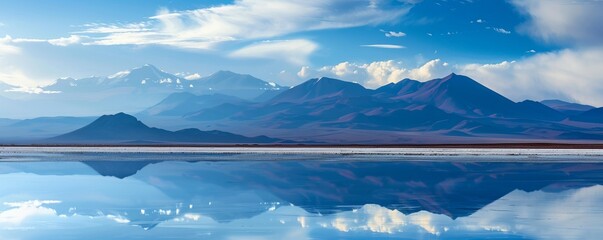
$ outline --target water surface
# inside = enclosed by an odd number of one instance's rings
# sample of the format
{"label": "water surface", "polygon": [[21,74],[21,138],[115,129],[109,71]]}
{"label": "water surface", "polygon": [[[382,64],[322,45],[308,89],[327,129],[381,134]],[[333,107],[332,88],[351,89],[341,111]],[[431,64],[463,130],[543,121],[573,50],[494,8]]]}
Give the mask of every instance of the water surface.
{"label": "water surface", "polygon": [[603,233],[599,226],[603,219],[603,163],[596,161],[597,157],[565,157],[567,161],[531,161],[502,156],[492,157],[496,161],[484,161],[488,156],[475,157],[455,156],[456,161],[443,161],[441,157],[424,157],[419,159],[406,156],[303,155],[186,154],[134,153],[3,153],[0,157],[0,239],[370,239],[598,239]]}

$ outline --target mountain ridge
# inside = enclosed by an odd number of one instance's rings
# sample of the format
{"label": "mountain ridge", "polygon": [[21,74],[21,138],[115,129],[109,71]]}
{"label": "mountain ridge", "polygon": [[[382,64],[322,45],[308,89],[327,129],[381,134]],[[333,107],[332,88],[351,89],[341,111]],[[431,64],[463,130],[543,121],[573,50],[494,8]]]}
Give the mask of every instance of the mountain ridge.
{"label": "mountain ridge", "polygon": [[121,112],[113,115],[103,115],[91,123],[81,128],[71,132],[48,139],[47,141],[53,143],[104,143],[102,142],[122,143],[132,141],[152,141],[168,143],[273,143],[283,141],[279,139],[270,138],[265,136],[249,137],[216,130],[210,131],[202,131],[198,129],[190,128],[175,131],[171,131],[147,126],[135,117]]}
{"label": "mountain ridge", "polygon": [[[228,96],[214,91],[198,93],[185,91],[166,93],[158,100],[152,103],[152,98],[147,99],[148,105],[137,111],[137,116],[162,128],[173,130],[177,127],[185,130],[168,133],[142,127],[132,121],[128,126],[153,136],[152,141],[159,141],[158,134],[167,139],[194,141],[202,135],[198,132],[187,128],[215,129],[245,133],[266,134],[299,141],[304,134],[303,141],[324,141],[324,137],[335,133],[336,138],[329,137],[329,141],[342,141],[353,142],[357,132],[377,131],[391,137],[392,141],[415,141],[412,135],[420,133],[436,140],[440,136],[453,140],[472,141],[491,138],[502,139],[580,140],[584,135],[593,140],[603,136],[603,118],[590,106],[558,101],[546,101],[538,102],[530,100],[515,102],[468,77],[452,73],[444,77],[422,82],[410,79],[403,79],[395,83],[390,83],[376,89],[368,89],[357,83],[326,77],[310,79],[292,88],[284,87],[257,79],[249,82],[253,88],[275,87],[262,92],[264,100],[260,101]],[[152,92],[139,92],[131,95],[109,96],[108,101],[117,109],[141,97],[148,97]],[[233,82],[243,81],[254,76],[221,71],[209,76],[214,83],[228,82],[228,75],[234,78]],[[160,70],[152,66],[145,66],[135,70],[112,75],[110,79],[123,79],[132,74],[161,74]],[[145,135],[138,139],[125,139],[129,142],[151,141]],[[69,124],[54,124],[64,129]],[[114,129],[108,132],[128,132]],[[565,110],[578,111],[572,115]],[[199,80],[185,80],[191,82],[204,82]],[[176,139],[173,135],[186,135]],[[31,126],[32,131],[37,127]]]}

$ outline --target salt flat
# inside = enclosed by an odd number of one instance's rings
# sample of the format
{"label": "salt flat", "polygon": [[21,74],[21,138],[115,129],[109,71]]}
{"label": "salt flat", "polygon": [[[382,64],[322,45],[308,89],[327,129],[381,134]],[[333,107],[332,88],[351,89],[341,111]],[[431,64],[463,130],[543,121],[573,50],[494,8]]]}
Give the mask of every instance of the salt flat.
{"label": "salt flat", "polygon": [[23,153],[42,154],[67,153],[167,153],[206,154],[266,154],[289,155],[301,154],[306,155],[310,154],[325,155],[387,155],[410,156],[580,156],[603,157],[603,149],[529,149],[507,148],[390,148],[346,147],[236,147],[133,147],[123,146],[91,147],[85,146],[79,147],[14,147],[0,147],[0,154]]}

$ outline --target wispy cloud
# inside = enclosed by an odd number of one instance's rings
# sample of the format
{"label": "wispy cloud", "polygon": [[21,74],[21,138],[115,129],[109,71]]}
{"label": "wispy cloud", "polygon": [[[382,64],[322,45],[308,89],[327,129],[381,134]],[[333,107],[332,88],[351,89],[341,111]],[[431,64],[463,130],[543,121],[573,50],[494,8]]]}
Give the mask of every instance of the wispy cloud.
{"label": "wispy cloud", "polygon": [[363,47],[379,48],[390,49],[402,49],[406,47],[401,45],[385,44],[370,44],[368,45],[360,45]]}
{"label": "wispy cloud", "polygon": [[39,87],[16,87],[18,88],[14,88],[10,89],[4,91],[7,92],[15,92],[33,94],[57,94],[62,92],[60,91],[51,91],[45,90]]}
{"label": "wispy cloud", "polygon": [[150,27],[152,23],[150,21],[146,22],[125,24],[115,24],[93,23],[85,24],[79,27],[85,28],[85,30],[77,32],[77,34],[91,34],[89,33],[98,34],[124,33],[127,32],[139,32],[152,31]]}
{"label": "wispy cloud", "polygon": [[98,25],[90,27],[81,32],[95,34],[96,40],[90,44],[105,45],[142,45],[151,44],[166,45],[189,49],[206,49],[213,48],[216,44],[228,41],[243,40],[269,39],[292,33],[314,30],[344,28],[376,24],[395,21],[401,16],[408,12],[410,6],[393,0],[386,0],[382,1],[368,0],[287,1],[269,0],[239,0],[232,4],[187,11],[175,11],[161,10],[157,15],[150,17],[150,22],[136,23],[125,25]]}
{"label": "wispy cloud", "polygon": [[70,35],[72,36],[53,39],[48,39],[26,38],[14,38],[14,39],[9,36],[4,37],[10,42],[15,43],[47,43],[52,45],[65,47],[66,46],[82,43],[84,39],[88,39],[89,38],[85,36],[75,35]]}
{"label": "wispy cloud", "polygon": [[490,29],[496,32],[504,34],[511,34],[511,32],[510,31],[503,28],[490,27],[486,27],[486,29]]}
{"label": "wispy cloud", "polygon": [[297,65],[306,64],[308,60],[309,55],[318,49],[318,45],[311,41],[303,39],[294,39],[296,40],[272,41],[266,41],[249,45],[233,52],[228,56],[238,58],[250,58],[271,59],[288,61],[289,63]]}
{"label": "wispy cloud", "polygon": [[67,46],[75,44],[79,44],[85,37],[80,36],[76,35],[72,35],[69,37],[65,37],[56,39],[52,39],[48,40],[48,43],[52,45],[59,46]]}

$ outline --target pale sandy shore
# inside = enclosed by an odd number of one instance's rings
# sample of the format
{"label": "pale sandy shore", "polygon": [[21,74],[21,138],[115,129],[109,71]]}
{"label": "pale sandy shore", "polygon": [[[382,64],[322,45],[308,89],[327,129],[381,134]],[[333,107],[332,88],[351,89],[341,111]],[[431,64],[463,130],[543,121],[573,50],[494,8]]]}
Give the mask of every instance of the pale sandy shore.
{"label": "pale sandy shore", "polygon": [[25,147],[27,146],[15,147],[6,146],[0,148],[0,154],[42,154],[79,153],[155,153],[159,154],[163,153],[206,154],[260,154],[293,155],[297,154],[310,155],[314,154],[319,155],[386,155],[409,156],[580,156],[603,157],[603,149],[541,149],[519,148],[446,148],[429,147],[413,148],[408,147],[398,148],[389,147],[385,148],[373,147],[176,147],[153,147],[109,146],[95,146],[43,147],[38,146],[34,147]]}

